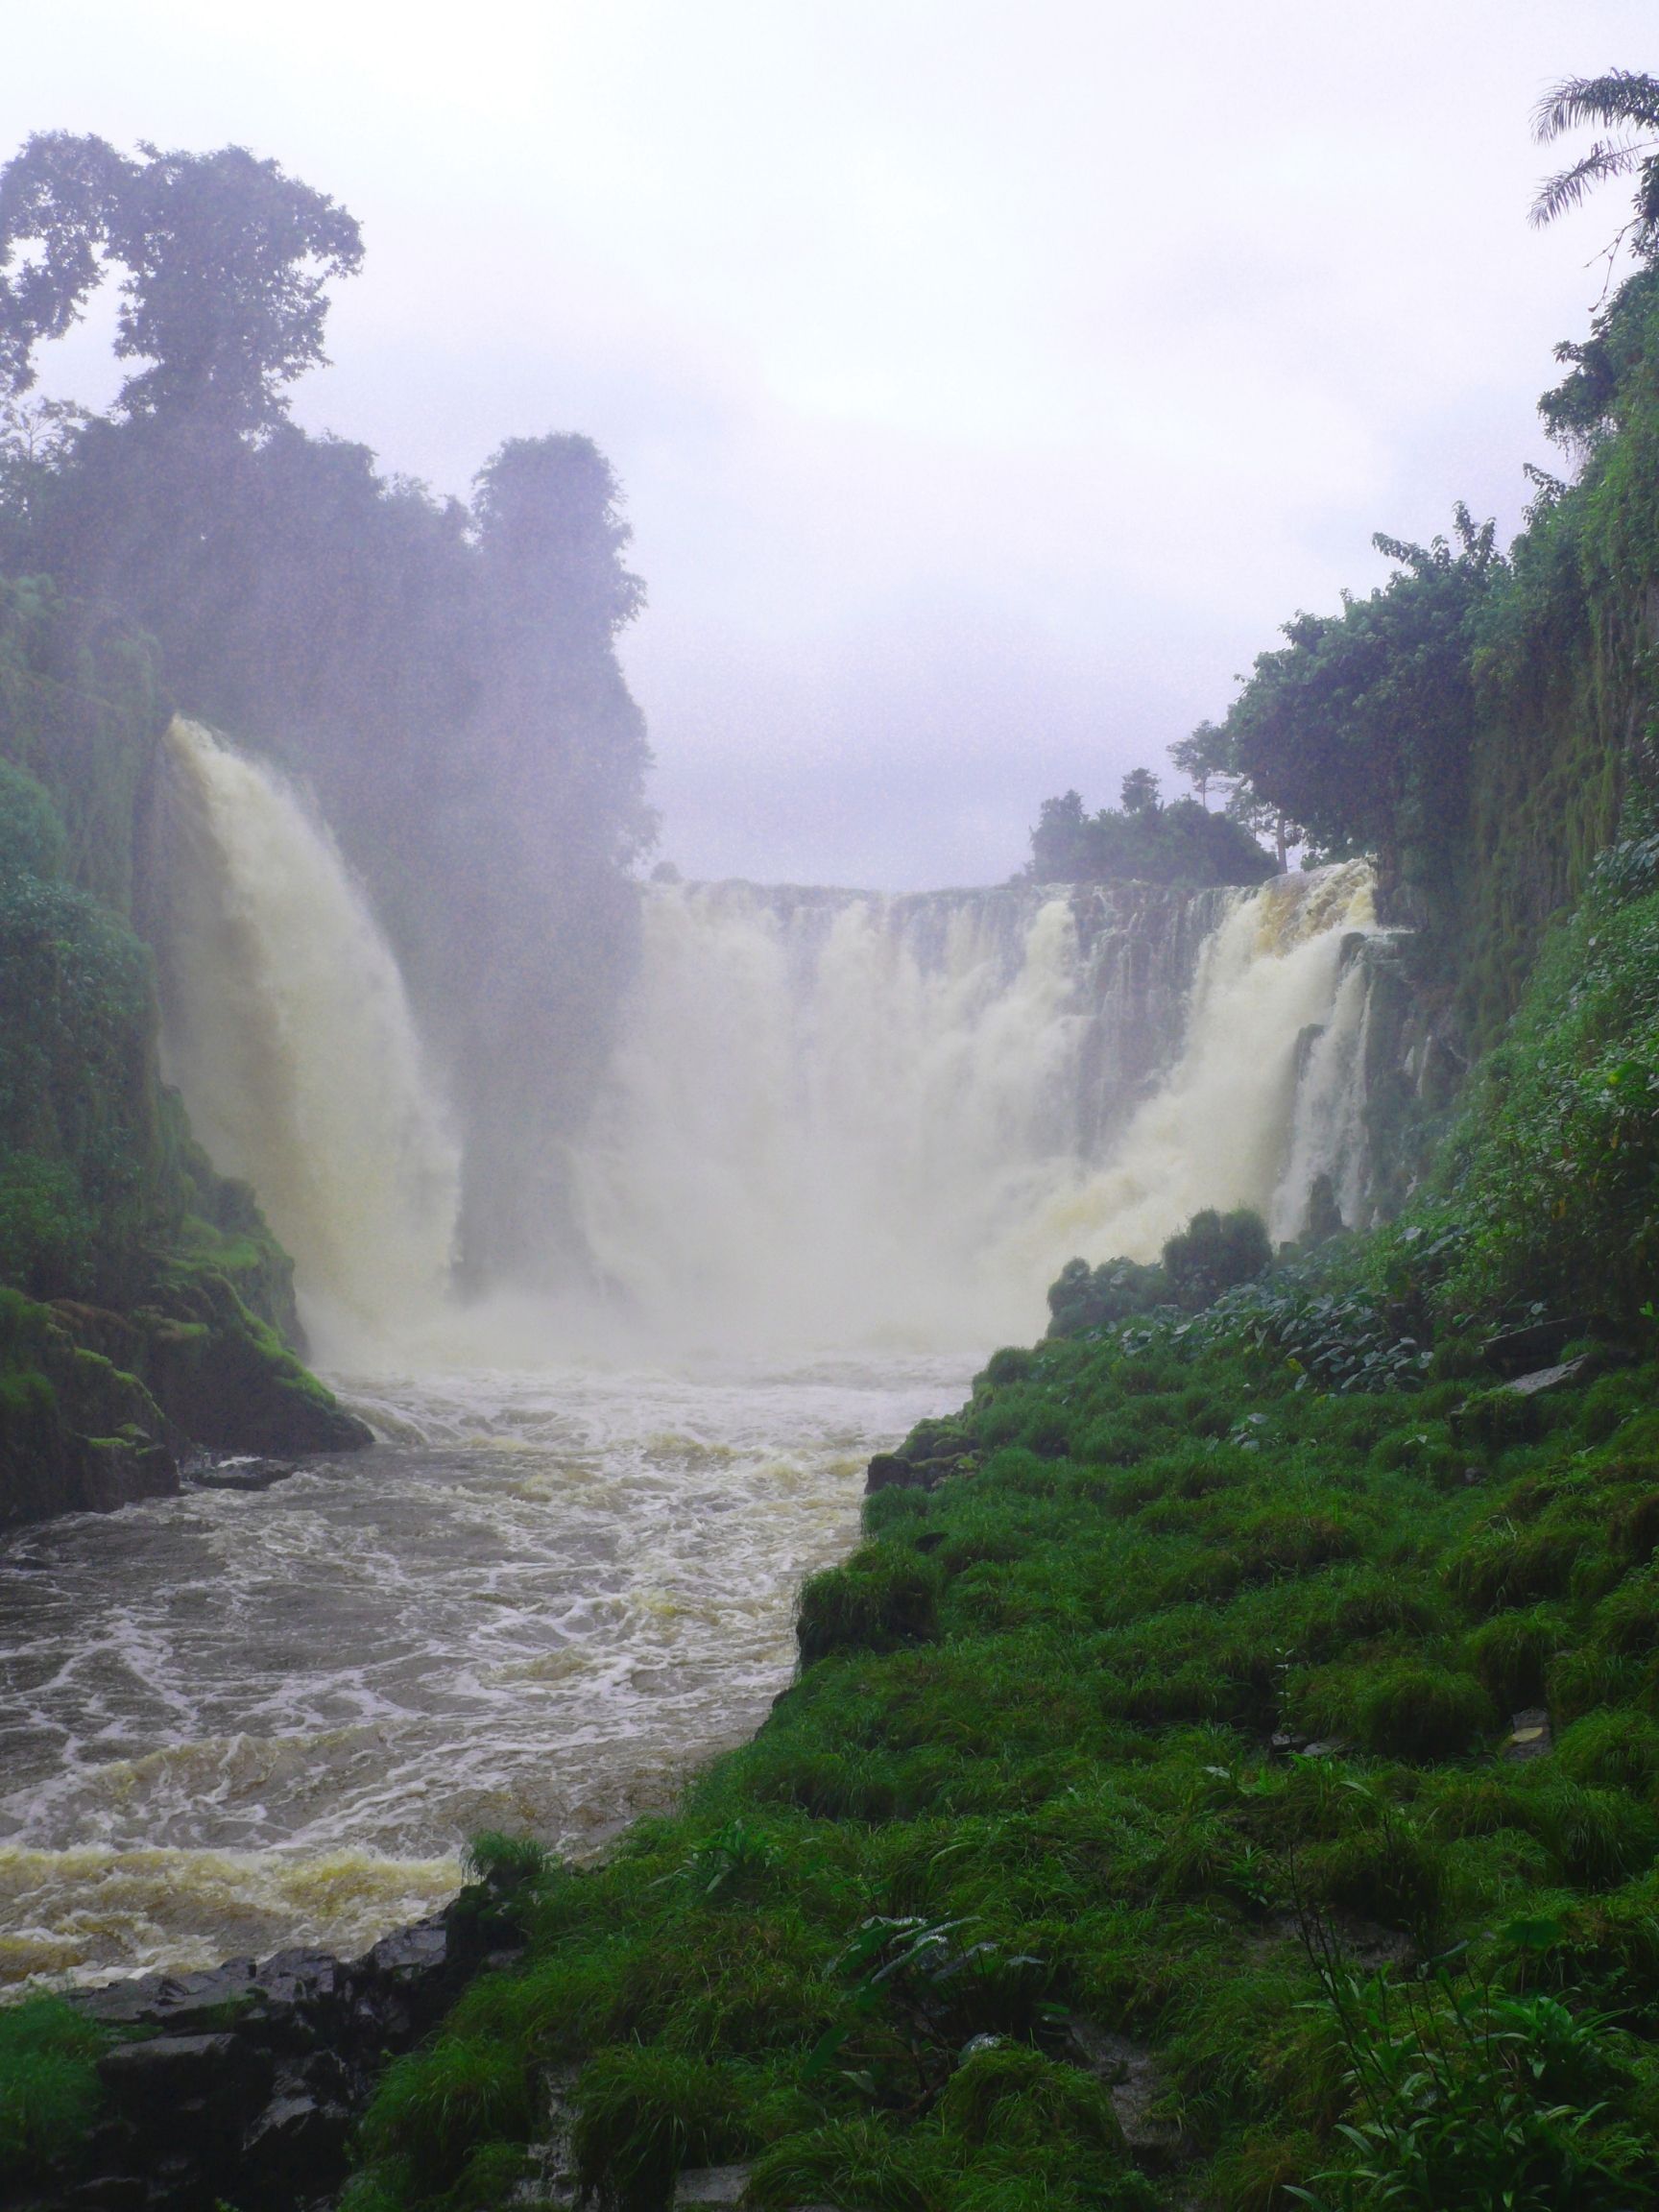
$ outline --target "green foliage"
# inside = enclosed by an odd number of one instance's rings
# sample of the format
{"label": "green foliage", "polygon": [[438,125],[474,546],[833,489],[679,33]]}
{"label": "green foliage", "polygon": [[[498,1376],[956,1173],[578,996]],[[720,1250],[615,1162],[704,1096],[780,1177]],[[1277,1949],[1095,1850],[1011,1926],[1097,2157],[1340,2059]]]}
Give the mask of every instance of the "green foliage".
{"label": "green foliage", "polygon": [[[1457,1259],[1432,1301],[1441,1314],[1581,1310],[1628,1328],[1651,1294],[1659,1250],[1659,891],[1623,898],[1624,887],[1644,881],[1626,850],[1617,847],[1579,912],[1550,942],[1509,1035],[1482,1068],[1440,1173],[1443,1211],[1467,1227]],[[1524,1423],[1530,1417],[1518,1403],[1485,1399],[1470,1417]]]}
{"label": "green foliage", "polygon": [[1212,1208],[1193,1214],[1185,1231],[1166,1242],[1162,1256],[1163,1270],[1177,1303],[1190,1310],[1209,1306],[1228,1290],[1263,1274],[1271,1263],[1272,1250],[1265,1225],[1259,1214],[1245,1208],[1222,1215]]}
{"label": "green foliage", "polygon": [[1109,1260],[1091,1269],[1088,1261],[1075,1258],[1068,1262],[1046,1294],[1051,1315],[1050,1336],[1078,1336],[1153,1310],[1170,1301],[1170,1286],[1162,1267],[1119,1259]]}
{"label": "green foliage", "polygon": [[1628,2083],[1628,2061],[1606,2018],[1576,2013],[1545,1992],[1516,1996],[1491,1984],[1469,1987],[1444,1974],[1422,1985],[1327,1974],[1325,2000],[1348,2059],[1346,2080],[1355,2116],[1341,2129],[1346,2155],[1312,2183],[1289,2193],[1319,2212],[1398,2205],[1423,2212],[1557,2211],[1561,2206],[1617,2212],[1655,2200],[1647,2147],[1638,2131],[1612,2119],[1608,2094]]}
{"label": "green foliage", "polygon": [[905,1548],[869,1542],[843,1566],[814,1575],[804,1585],[799,1601],[798,1639],[804,1664],[839,1652],[882,1650],[931,1638],[936,1631],[937,1575],[928,1562]]}
{"label": "green foliage", "polygon": [[67,843],[65,831],[48,794],[34,777],[0,759],[0,876],[21,875],[53,878],[63,871]]}
{"label": "green foliage", "polygon": [[111,2040],[108,2031],[86,2022],[59,1997],[37,1996],[0,2009],[0,2186],[17,2187],[43,2180],[49,2171],[71,2163],[103,2102],[95,2060]]}
{"label": "green foliage", "polygon": [[683,2167],[712,2164],[743,2148],[736,2088],[728,2068],[677,2053],[635,2045],[598,2053],[584,2070],[576,2089],[572,2142],[580,2186],[602,2205],[617,2212],[661,2212],[671,2200],[675,2177]]}
{"label": "green foliage", "polygon": [[469,1877],[498,1893],[505,1894],[535,1887],[545,1881],[557,1864],[556,1857],[544,1844],[530,1837],[513,1837],[494,1831],[484,1831],[469,1840],[463,1860]]}
{"label": "green foliage", "polygon": [[[1401,2201],[1502,2202],[1504,2188],[1563,2187],[1561,2156],[1635,2180],[1623,2148],[1647,2110],[1640,2069],[1603,2013],[1659,2024],[1659,1782],[1658,1369],[1569,1385],[1536,1439],[1493,1438],[1476,1484],[1446,1443],[1465,1385],[1412,1376],[1412,1390],[1321,1388],[1261,1344],[1227,1304],[997,1356],[958,1416],[924,1427],[905,1449],[969,1448],[974,1472],[917,1493],[846,1566],[807,1586],[802,1673],[753,1742],[716,1765],[671,1817],[641,1823],[597,1864],[551,1869],[530,1895],[525,1966],[475,1984],[434,2049],[510,2057],[503,2080],[576,2064],[589,2181],[638,2203],[663,2203],[677,2166],[753,2158],[753,2202],[940,2212],[1210,2201],[1281,2206],[1297,2187],[1334,2206]],[[435,2203],[490,2146],[502,2170],[541,2119],[503,2125],[475,2109],[442,2154],[403,2085],[382,2090],[365,2152],[398,2206]],[[1432,1277],[1418,1240],[1351,1248],[1342,1268],[1400,1266],[1399,1296]],[[1525,1763],[1503,1755],[1508,1714],[1547,1700],[1557,1747]],[[1138,2088],[1088,2056],[1103,2034],[1136,2056]],[[1372,1983],[1348,1961],[1365,1944],[1397,1960]],[[1603,2071],[1593,2093],[1570,2075],[1581,2043]]]}
{"label": "green foliage", "polygon": [[1471,1750],[1479,1738],[1491,1731],[1497,1719],[1487,1694],[1475,1677],[1402,1659],[1378,1670],[1369,1678],[1358,1704],[1357,1719],[1362,1742],[1372,1751],[1416,1760],[1454,1759]]}
{"label": "green foliage", "polygon": [[1475,612],[1502,573],[1491,523],[1477,527],[1460,505],[1455,512],[1456,549],[1443,538],[1423,548],[1379,536],[1376,543],[1400,565],[1388,584],[1364,598],[1347,597],[1338,616],[1298,615],[1285,626],[1286,647],[1262,654],[1222,726],[1239,768],[1259,795],[1303,824],[1320,846],[1376,851],[1389,884],[1405,882],[1432,914],[1466,816],[1475,713],[1470,626]]}
{"label": "green foliage", "polygon": [[1124,780],[1122,810],[1104,808],[1090,816],[1075,790],[1043,802],[1038,824],[1031,833],[1031,856],[1026,873],[1034,882],[1099,882],[1123,879],[1199,886],[1260,883],[1274,873],[1275,862],[1240,823],[1190,798],[1160,805],[1156,778],[1140,769]]}
{"label": "green foliage", "polygon": [[[320,335],[324,279],[354,262],[355,229],[336,206],[233,149],[213,156],[157,155],[136,179],[116,159],[115,195],[134,198],[132,341],[155,360],[108,417],[0,416],[0,570],[50,576],[101,621],[80,624],[80,666],[37,648],[11,685],[0,622],[0,745],[47,783],[68,828],[73,876],[83,852],[120,854],[130,895],[132,850],[165,829],[134,808],[158,720],[153,710],[135,757],[91,746],[90,774],[59,781],[3,733],[14,700],[28,720],[42,683],[101,729],[120,722],[83,682],[145,634],[158,646],[173,702],[298,773],[312,786],[393,939],[428,1037],[445,1063],[468,1150],[461,1259],[473,1280],[537,1264],[543,1218],[521,1195],[558,1172],[558,1133],[580,1125],[601,1074],[637,938],[639,893],[628,871],[656,832],[642,791],[649,749],[615,652],[617,633],[641,605],[614,473],[588,438],[510,439],[481,469],[471,509],[379,472],[365,447],[303,433],[283,417],[281,388]],[[60,160],[80,161],[86,141],[36,141],[12,171],[45,194],[19,214],[53,228]],[[206,349],[192,351],[178,335],[217,300]],[[94,180],[88,238],[99,240],[108,193]],[[81,835],[79,791],[96,795],[96,834]],[[166,855],[151,851],[148,891],[165,894]]]}
{"label": "green foliage", "polygon": [[395,2061],[382,2076],[364,2136],[370,2152],[394,2146],[420,2176],[422,2192],[438,2196],[457,2180],[479,2146],[509,2138],[524,2142],[535,2114],[535,2097],[522,2055],[493,2042],[451,2036]]}
{"label": "green foliage", "polygon": [[285,412],[284,386],[322,358],[326,281],[356,271],[363,255],[358,225],[341,206],[237,146],[204,156],[145,149],[141,161],[125,157],[102,138],[59,132],[36,134],[0,173],[0,263],[14,264],[0,279],[0,378],[15,394],[33,385],[35,347],[68,330],[112,258],[125,270],[115,346],[116,356],[151,362],[124,384],[119,404],[133,417],[168,411],[242,429],[268,425]]}
{"label": "green foliage", "polygon": [[[1273,1255],[1264,1223],[1251,1209],[1238,1209],[1224,1215],[1210,1208],[1193,1214],[1184,1231],[1166,1242],[1159,1264],[1144,1264],[1115,1257],[1092,1268],[1081,1258],[1069,1261],[1047,1292],[1051,1337],[1083,1335],[1170,1306],[1193,1311],[1209,1307],[1232,1289],[1263,1275]],[[1012,1380],[1006,1370],[999,1375],[987,1371],[987,1381]]]}

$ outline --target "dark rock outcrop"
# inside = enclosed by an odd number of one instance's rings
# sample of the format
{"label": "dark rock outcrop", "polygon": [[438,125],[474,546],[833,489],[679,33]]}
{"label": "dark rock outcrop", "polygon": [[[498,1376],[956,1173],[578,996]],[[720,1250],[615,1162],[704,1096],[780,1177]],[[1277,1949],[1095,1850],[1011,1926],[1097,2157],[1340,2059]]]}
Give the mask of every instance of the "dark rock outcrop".
{"label": "dark rock outcrop", "polygon": [[224,2201],[243,2212],[298,2212],[327,2201],[346,2177],[349,2135],[387,2060],[413,2047],[437,2024],[471,1975],[503,1956],[486,1949],[485,1923],[458,1905],[390,1936],[354,1961],[306,1950],[288,1950],[259,1964],[243,1960],[202,1974],[131,1979],[69,1997],[86,2017],[125,2034],[98,2062],[106,2107],[77,2164],[51,2188],[2,2201],[20,2212],[211,2212]]}
{"label": "dark rock outcrop", "polygon": [[225,1277],[208,1272],[160,1283],[128,1312],[67,1300],[43,1305],[13,1297],[0,1319],[0,1527],[77,1511],[108,1511],[149,1498],[178,1494],[182,1464],[202,1450],[274,1458],[355,1450],[373,1441],[368,1426],[345,1409],[282,1343],[273,1329],[251,1313]]}
{"label": "dark rock outcrop", "polygon": [[866,1497],[890,1488],[909,1488],[928,1492],[950,1477],[970,1472],[979,1463],[977,1440],[942,1423],[924,1421],[897,1452],[875,1454],[868,1465],[865,1487]]}

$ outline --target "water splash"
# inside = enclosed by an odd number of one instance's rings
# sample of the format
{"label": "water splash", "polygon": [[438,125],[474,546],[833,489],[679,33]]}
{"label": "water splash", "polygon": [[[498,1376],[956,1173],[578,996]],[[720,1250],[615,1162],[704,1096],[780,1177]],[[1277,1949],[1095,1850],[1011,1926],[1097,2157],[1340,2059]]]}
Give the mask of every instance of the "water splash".
{"label": "water splash", "polygon": [[331,1359],[354,1355],[436,1307],[449,1271],[458,1192],[458,1155],[422,1052],[396,960],[331,838],[294,788],[269,766],[234,752],[199,725],[176,718],[165,735],[156,876],[166,892],[158,923],[165,1071],[182,1093],[196,1132],[221,1171],[250,1179],[276,1235],[295,1259],[301,1311],[318,1348]]}
{"label": "water splash", "polygon": [[[1376,928],[1373,874],[1368,862],[1351,862],[1314,872],[1281,877],[1237,901],[1204,949],[1181,1054],[1162,1088],[1142,1109],[1106,1163],[1078,1181],[1036,1226],[1033,1242],[1051,1253],[1057,1238],[1089,1257],[1155,1258],[1164,1241],[1201,1207],[1254,1207],[1281,1238],[1299,1233],[1312,1174],[1333,1166],[1334,1153],[1294,1144],[1300,1097],[1310,1068],[1357,1073],[1353,1063],[1319,1059],[1319,1043],[1340,997],[1346,943]],[[1333,1101],[1330,1112],[1358,1131],[1359,1104]],[[1352,1170],[1363,1174],[1362,1151]]]}
{"label": "water splash", "polygon": [[661,888],[648,901],[643,964],[606,1094],[575,1172],[593,1253],[640,1317],[665,1333],[692,1324],[713,1341],[951,1344],[1035,1333],[1046,1285],[1070,1254],[1148,1256],[1199,1207],[1252,1205],[1277,1221],[1306,1204],[1290,1144],[1307,1032],[1332,1021],[1347,937],[1375,928],[1370,868],[1354,862],[1232,894],[1007,888],[906,899],[722,885]]}

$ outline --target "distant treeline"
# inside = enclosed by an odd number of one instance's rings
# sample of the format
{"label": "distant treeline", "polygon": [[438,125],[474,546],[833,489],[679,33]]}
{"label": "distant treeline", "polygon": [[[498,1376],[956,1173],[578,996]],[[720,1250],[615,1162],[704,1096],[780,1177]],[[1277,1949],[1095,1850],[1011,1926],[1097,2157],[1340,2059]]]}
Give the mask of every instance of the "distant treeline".
{"label": "distant treeline", "polygon": [[1204,886],[1256,883],[1274,873],[1275,863],[1241,822],[1190,798],[1162,804],[1156,777],[1140,768],[1122,780],[1120,807],[1089,814],[1077,790],[1045,802],[1031,839],[1030,878],[1039,882],[1093,882],[1125,878],[1154,882]]}
{"label": "distant treeline", "polygon": [[[642,604],[612,469],[586,437],[511,439],[486,463],[467,504],[381,470],[366,446],[300,430],[288,417],[288,386],[322,354],[328,285],[360,266],[359,227],[338,204],[242,150],[126,156],[100,139],[54,132],[33,138],[0,176],[0,574],[52,577],[63,592],[131,621],[158,640],[163,701],[285,762],[311,784],[394,939],[466,1124],[465,1262],[475,1280],[524,1273],[541,1264],[560,1208],[559,1142],[581,1119],[635,947],[636,897],[628,868],[652,840],[644,724],[616,662],[615,637]],[[64,332],[111,266],[122,279],[115,352],[133,369],[107,414],[29,399],[39,344]]]}

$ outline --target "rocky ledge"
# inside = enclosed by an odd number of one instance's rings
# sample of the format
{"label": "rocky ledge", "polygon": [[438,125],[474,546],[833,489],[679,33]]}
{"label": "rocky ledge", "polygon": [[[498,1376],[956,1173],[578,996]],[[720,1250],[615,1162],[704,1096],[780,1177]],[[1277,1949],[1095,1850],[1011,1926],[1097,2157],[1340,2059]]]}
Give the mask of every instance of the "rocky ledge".
{"label": "rocky ledge", "polygon": [[349,2136],[386,2061],[412,2048],[437,2023],[472,1974],[512,1955],[494,1949],[468,1891],[442,1913],[392,1934],[353,1961],[308,1950],[287,1950],[261,1963],[243,1960],[198,1975],[133,1978],[69,1997],[79,2011],[121,2035],[98,2063],[106,2093],[105,2114],[73,2165],[49,2189],[0,2198],[4,2212],[211,2212],[228,2201],[239,2212],[307,2212],[329,2204],[346,2177]]}

